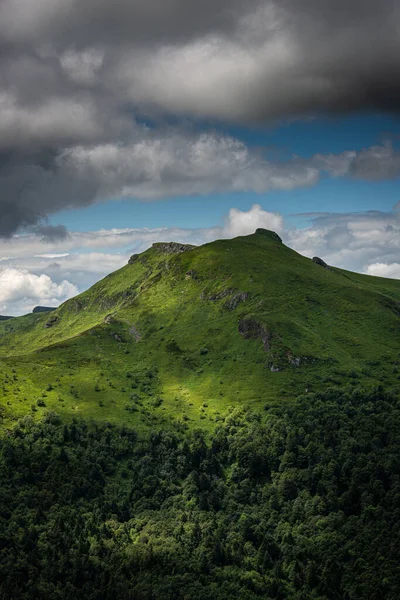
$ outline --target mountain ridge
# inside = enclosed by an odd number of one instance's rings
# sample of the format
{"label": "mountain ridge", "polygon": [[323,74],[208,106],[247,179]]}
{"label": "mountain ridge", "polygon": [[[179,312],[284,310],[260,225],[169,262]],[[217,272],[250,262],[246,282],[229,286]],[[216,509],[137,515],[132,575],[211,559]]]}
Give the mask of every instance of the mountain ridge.
{"label": "mountain ridge", "polygon": [[[198,247],[172,242],[158,242],[141,254],[133,255],[126,266],[110,274],[83,293],[67,301],[50,313],[35,313],[0,323],[0,353],[6,402],[5,419],[31,411],[28,398],[45,395],[44,405],[33,411],[38,418],[45,407],[60,412],[67,418],[77,415],[151,425],[156,418],[179,418],[208,428],[230,404],[262,405],[279,396],[283,401],[307,390],[342,384],[354,386],[363,378],[373,386],[385,379],[396,385],[400,346],[398,340],[400,309],[400,282],[362,275],[323,265],[288,248],[274,232],[259,230],[254,234],[227,240],[218,240]],[[18,383],[10,385],[15,370]]]}

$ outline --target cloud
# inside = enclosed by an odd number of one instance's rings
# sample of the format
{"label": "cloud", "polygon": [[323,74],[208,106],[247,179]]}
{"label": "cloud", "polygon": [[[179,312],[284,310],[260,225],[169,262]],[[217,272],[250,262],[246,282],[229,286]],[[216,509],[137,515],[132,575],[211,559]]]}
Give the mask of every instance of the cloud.
{"label": "cloud", "polygon": [[394,210],[389,212],[377,211],[371,211],[356,213],[344,213],[340,214],[322,213],[315,215],[308,215],[312,225],[302,228],[293,228],[285,231],[284,238],[287,244],[302,254],[310,257],[317,255],[331,264],[345,269],[372,274],[369,266],[379,263],[389,265],[396,262],[400,262],[400,214]]}
{"label": "cloud", "polygon": [[[263,155],[228,136],[221,136],[210,130],[202,135],[188,128],[162,126],[168,117],[189,123],[194,118],[250,123],[372,109],[398,111],[400,104],[400,70],[399,1],[363,0],[229,0],[183,0],[149,1],[102,0],[2,0],[0,8],[0,236],[9,236],[18,230],[46,222],[46,217],[61,209],[84,206],[101,199],[118,196],[147,200],[176,195],[206,194],[211,192],[246,190],[260,192],[316,184],[321,170],[331,175],[380,179],[399,175],[399,156],[388,143],[356,154],[351,147],[339,156],[316,156],[309,162],[293,157],[285,164],[267,161]],[[152,128],[145,126],[143,116],[152,118]]]}
{"label": "cloud", "polygon": [[381,145],[374,146],[363,150],[355,155],[353,160],[350,165],[349,174],[354,177],[367,180],[381,180],[395,178],[400,175],[400,152],[395,151],[391,142],[387,140]]}
{"label": "cloud", "polygon": [[34,232],[41,237],[42,241],[47,242],[53,242],[59,240],[65,240],[69,234],[65,226],[61,225],[51,226],[53,225],[39,225],[33,228]]}
{"label": "cloud", "polygon": [[277,232],[281,232],[283,228],[283,219],[281,215],[263,210],[260,205],[253,205],[249,211],[241,211],[234,208],[230,210],[221,233],[221,237],[235,237],[254,233],[257,228],[265,228]]}
{"label": "cloud", "polygon": [[389,264],[383,263],[373,263],[368,266],[366,271],[368,275],[376,276],[380,277],[389,278],[400,279],[400,263],[397,262]]}
{"label": "cloud", "polygon": [[187,194],[205,194],[217,191],[248,191],[265,192],[271,189],[292,189],[296,187],[311,185],[318,180],[318,171],[312,166],[297,164],[296,160],[275,165],[263,158],[262,154],[251,150],[242,142],[234,138],[211,133],[204,133],[192,136],[167,131],[164,136],[149,136],[136,144],[109,144],[92,147],[76,147],[64,152],[59,161],[74,179],[82,179],[86,176],[97,182],[99,197],[106,197],[114,195],[131,196],[142,199],[150,199]]}
{"label": "cloud", "polygon": [[295,0],[271,1],[242,4],[242,11],[236,14],[236,21],[230,30],[216,31],[211,27],[204,35],[194,35],[185,42],[165,37],[165,43],[139,52],[140,60],[134,60],[136,48],[115,63],[115,79],[135,105],[153,106],[161,110],[222,119],[232,119],[251,122],[284,117],[380,108],[387,110],[397,110],[400,88],[397,77],[399,69],[398,53],[400,41],[398,32],[399,6],[397,1],[383,4],[378,0],[315,0],[304,0],[300,3]]}
{"label": "cloud", "polygon": [[[227,191],[251,191],[262,193],[275,189],[287,190],[312,185],[318,180],[318,170],[311,165],[302,164],[295,160],[277,164],[270,162],[258,151],[251,150],[242,142],[232,137],[209,133],[196,134],[182,131],[164,131],[155,133],[142,133],[142,138],[135,142],[112,142],[88,146],[84,145],[69,147],[52,156],[46,153],[41,157],[41,164],[33,165],[28,163],[32,155],[8,155],[0,166],[0,185],[2,192],[0,199],[0,236],[9,236],[22,226],[28,227],[63,208],[71,208],[114,197],[132,197],[145,201],[179,195],[196,195]],[[47,225],[40,225],[42,232],[50,232]],[[52,228],[52,235],[66,233]]]}
{"label": "cloud", "polygon": [[37,304],[56,306],[65,300],[77,294],[77,287],[65,280],[58,284],[54,283],[49,276],[44,274],[36,275],[24,270],[12,268],[7,268],[0,271],[0,306],[3,314],[11,310],[13,315],[19,312],[28,312]]}

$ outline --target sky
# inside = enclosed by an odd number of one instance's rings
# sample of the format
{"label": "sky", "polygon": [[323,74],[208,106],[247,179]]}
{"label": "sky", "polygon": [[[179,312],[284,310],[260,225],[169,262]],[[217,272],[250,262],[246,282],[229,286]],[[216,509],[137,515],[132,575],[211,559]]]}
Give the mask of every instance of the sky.
{"label": "sky", "polygon": [[307,257],[318,256],[338,267],[378,276],[400,278],[400,0],[225,0],[79,0],[0,0],[0,314],[20,315],[39,305],[55,306],[84,290],[109,272],[125,265],[130,255],[144,250],[156,241],[182,241],[195,244],[252,233],[258,226],[278,231],[286,244]]}

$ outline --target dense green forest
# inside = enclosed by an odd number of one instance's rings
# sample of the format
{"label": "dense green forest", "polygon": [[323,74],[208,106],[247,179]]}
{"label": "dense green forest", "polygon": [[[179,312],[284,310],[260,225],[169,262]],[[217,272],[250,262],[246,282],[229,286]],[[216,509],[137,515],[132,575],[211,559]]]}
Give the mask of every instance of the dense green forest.
{"label": "dense green forest", "polygon": [[53,413],[48,413],[41,423],[26,415],[0,439],[0,598],[10,600],[46,599],[57,600],[166,600],[279,599],[284,600],[335,599],[397,600],[400,596],[400,438],[400,395],[377,388],[372,391],[332,389],[299,397],[295,402],[268,404],[262,413],[233,407],[212,434],[190,429],[182,422],[167,430],[139,436],[133,429],[76,420],[66,425]]}

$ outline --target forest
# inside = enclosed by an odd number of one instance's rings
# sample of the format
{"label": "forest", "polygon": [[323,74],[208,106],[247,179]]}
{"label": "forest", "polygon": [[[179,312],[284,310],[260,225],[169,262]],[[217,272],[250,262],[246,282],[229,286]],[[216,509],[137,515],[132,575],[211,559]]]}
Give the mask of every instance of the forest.
{"label": "forest", "polygon": [[0,599],[6,600],[201,600],[254,599],[301,600],[397,600],[400,596],[400,437],[400,396],[396,390],[388,392],[379,386],[370,391],[359,389],[332,389],[266,405],[264,411],[232,407],[211,434],[186,428],[184,421],[142,436],[130,428],[75,419],[67,424],[51,411],[40,422],[26,415],[0,438]]}

